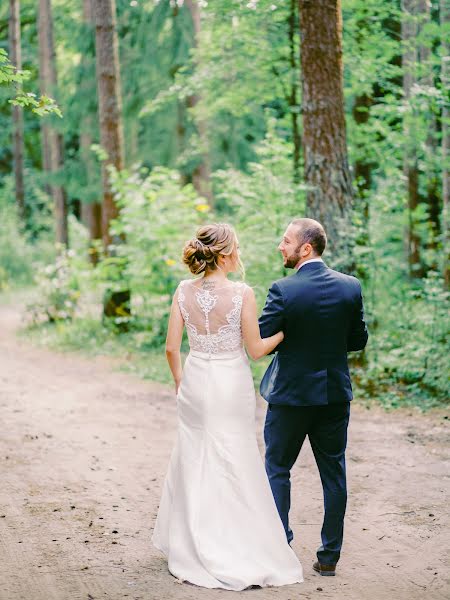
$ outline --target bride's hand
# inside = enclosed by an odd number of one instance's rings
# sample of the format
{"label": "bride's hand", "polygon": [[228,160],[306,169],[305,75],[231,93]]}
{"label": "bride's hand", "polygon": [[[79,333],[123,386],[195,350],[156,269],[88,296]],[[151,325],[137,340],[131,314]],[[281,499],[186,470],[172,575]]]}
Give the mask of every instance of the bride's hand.
{"label": "bride's hand", "polygon": [[285,337],[284,333],[283,331],[279,331],[276,335],[278,339],[277,340],[277,345],[283,341]]}

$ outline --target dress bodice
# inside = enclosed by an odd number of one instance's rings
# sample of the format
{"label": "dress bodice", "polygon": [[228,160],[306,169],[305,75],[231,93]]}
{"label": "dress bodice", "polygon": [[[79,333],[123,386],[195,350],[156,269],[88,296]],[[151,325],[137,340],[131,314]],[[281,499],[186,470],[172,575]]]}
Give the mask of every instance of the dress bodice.
{"label": "dress bodice", "polygon": [[247,287],[246,284],[228,281],[223,285],[217,286],[215,281],[199,280],[185,280],[180,283],[178,290],[178,303],[187,330],[189,343],[191,350],[214,355],[219,355],[240,349],[243,345],[241,322],[241,314],[244,294]]}

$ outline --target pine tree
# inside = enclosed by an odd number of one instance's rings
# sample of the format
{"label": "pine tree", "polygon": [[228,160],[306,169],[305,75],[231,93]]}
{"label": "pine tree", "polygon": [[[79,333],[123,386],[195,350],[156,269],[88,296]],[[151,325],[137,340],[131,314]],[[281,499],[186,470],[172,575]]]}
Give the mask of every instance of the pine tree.
{"label": "pine tree", "polygon": [[329,251],[333,264],[347,271],[353,270],[351,213],[353,200],[353,191],[347,156],[346,131],[344,112],[343,87],[341,1],[337,0],[312,2],[308,0],[300,0],[301,67],[302,89],[303,143],[305,170],[305,182],[312,187],[307,196],[307,216],[317,219],[324,225],[329,241]]}
{"label": "pine tree", "polygon": [[[16,203],[20,220],[25,224],[26,216],[24,182],[24,135],[23,110],[21,106],[13,106],[12,112],[13,122],[13,147]],[[9,32],[10,48],[10,56],[11,62],[17,70],[22,70],[21,34],[20,11],[20,0],[10,0]]]}
{"label": "pine tree", "polygon": [[[42,137],[43,166],[45,172],[51,176],[50,188],[54,203],[56,234],[56,241],[61,244],[68,245],[67,203],[65,189],[60,183],[56,183],[54,178],[63,167],[63,142],[62,135],[44,118],[41,125]],[[40,62],[39,73],[41,93],[53,97],[57,97],[57,80],[56,61],[53,36],[53,20],[50,0],[39,0],[39,54]]]}
{"label": "pine tree", "polygon": [[102,165],[103,194],[102,215],[102,235],[105,248],[108,253],[111,243],[120,241],[113,240],[110,231],[110,222],[119,215],[119,210],[115,202],[109,179],[108,166],[112,165],[118,170],[123,169],[124,163],[122,112],[119,58],[118,53],[118,41],[116,27],[116,11],[115,0],[95,0],[94,5],[94,16],[96,31],[96,65],[98,92],[98,108],[101,145],[107,156]]}

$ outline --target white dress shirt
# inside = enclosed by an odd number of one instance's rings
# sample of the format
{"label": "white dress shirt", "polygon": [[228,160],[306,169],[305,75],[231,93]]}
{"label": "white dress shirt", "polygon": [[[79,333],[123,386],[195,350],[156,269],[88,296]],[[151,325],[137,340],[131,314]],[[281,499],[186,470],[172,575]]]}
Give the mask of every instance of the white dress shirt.
{"label": "white dress shirt", "polygon": [[319,257],[317,258],[313,258],[306,261],[301,264],[297,269],[297,271],[299,270],[305,265],[309,263],[318,262],[323,262],[323,260]]}

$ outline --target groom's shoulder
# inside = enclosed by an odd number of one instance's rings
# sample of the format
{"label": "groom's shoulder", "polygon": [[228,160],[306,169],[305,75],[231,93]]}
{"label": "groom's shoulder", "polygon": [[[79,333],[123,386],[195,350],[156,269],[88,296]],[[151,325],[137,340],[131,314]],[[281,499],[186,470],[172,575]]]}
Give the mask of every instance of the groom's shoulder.
{"label": "groom's shoulder", "polygon": [[345,284],[355,289],[361,289],[361,284],[359,280],[354,276],[337,271],[332,269],[328,267],[328,274]]}
{"label": "groom's shoulder", "polygon": [[296,273],[292,274],[276,280],[271,284],[270,289],[277,289],[283,291],[288,289],[293,286],[298,282],[298,278],[295,277]]}

